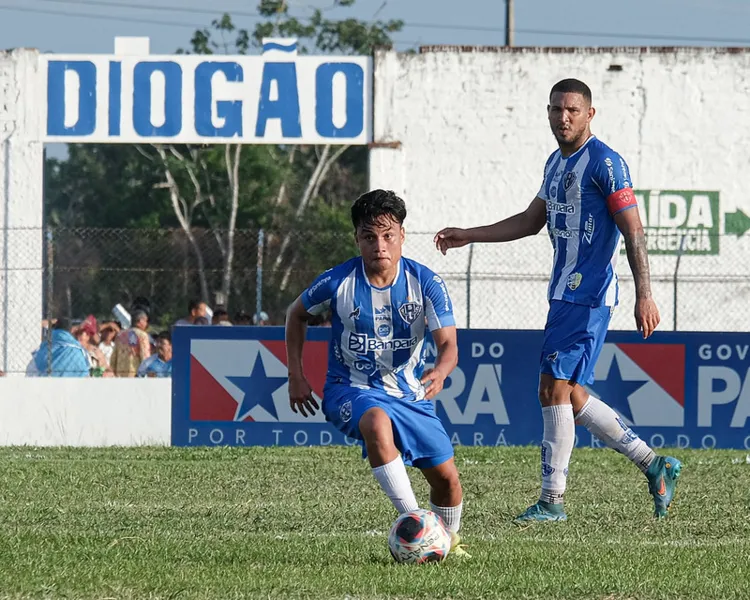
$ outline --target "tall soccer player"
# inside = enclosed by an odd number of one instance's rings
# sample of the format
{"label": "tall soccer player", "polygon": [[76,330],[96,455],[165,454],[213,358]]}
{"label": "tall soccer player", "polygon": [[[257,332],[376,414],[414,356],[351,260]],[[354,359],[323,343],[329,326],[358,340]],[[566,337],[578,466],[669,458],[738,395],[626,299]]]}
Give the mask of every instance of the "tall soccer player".
{"label": "tall soccer player", "polygon": [[546,162],[541,190],[525,211],[490,225],[468,229],[448,228],[437,233],[434,240],[441,253],[474,242],[505,242],[536,234],[546,225],[554,250],[553,267],[548,289],[549,308],[540,359],[539,395],[544,425],[541,458],[542,485],[540,499],[515,520],[519,522],[566,520],[563,500],[577,422],[610,447],[628,457],[646,476],[655,505],[655,517],[666,517],[682,465],[673,457],[659,456],[627,426],[613,409],[587,392],[584,386],[593,383],[594,366],[602,348],[613,309],[618,303],[618,283],[615,268],[621,234],[624,239],[628,260],[635,281],[636,295],[634,314],[637,328],[647,339],[661,320],[651,290],[646,243],[627,164],[621,156],[593,135],[589,127],[595,114],[590,88],[577,79],[564,79],[551,88],[548,109],[549,124],[559,147]]}
{"label": "tall soccer player", "polygon": [[[359,196],[350,210],[360,255],[321,274],[294,302],[287,312],[286,335],[291,409],[307,417],[319,408],[303,370],[302,357],[308,319],[328,309],[332,310],[332,336],[322,408],[326,418],[342,433],[363,443],[363,457],[368,459],[374,476],[400,515],[419,508],[405,466],[419,468],[431,487],[430,502],[432,510],[442,517],[452,536],[452,554],[469,556],[458,544],[463,502],[462,489],[453,457],[453,446],[431,402],[458,361],[456,329],[450,298],[443,280],[423,265],[402,256],[406,206],[394,192],[377,189]],[[426,327],[431,331],[438,352],[434,367],[424,372],[423,345]]]}

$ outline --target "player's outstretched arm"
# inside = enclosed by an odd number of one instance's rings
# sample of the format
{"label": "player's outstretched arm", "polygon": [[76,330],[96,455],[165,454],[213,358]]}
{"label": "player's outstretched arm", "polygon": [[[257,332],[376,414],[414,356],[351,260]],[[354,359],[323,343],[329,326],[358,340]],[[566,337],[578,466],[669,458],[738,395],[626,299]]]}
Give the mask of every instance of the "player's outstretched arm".
{"label": "player's outstretched arm", "polygon": [[457,335],[455,326],[446,326],[432,331],[433,339],[436,345],[437,353],[436,361],[434,367],[425,371],[421,380],[422,384],[427,386],[425,392],[426,399],[433,399],[443,388],[444,381],[456,366],[458,361]]}
{"label": "player's outstretched arm", "polygon": [[304,416],[313,415],[319,407],[312,393],[312,389],[304,375],[302,362],[303,348],[306,336],[308,321],[311,316],[305,308],[299,296],[287,310],[285,330],[285,337],[288,369],[290,406],[295,413],[299,412]]}
{"label": "player's outstretched arm", "polygon": [[660,318],[658,309],[652,295],[647,248],[645,236],[637,207],[633,206],[614,214],[614,220],[624,239],[629,265],[634,278],[636,291],[636,300],[634,312],[637,330],[641,331],[644,339],[649,337],[659,324]]}
{"label": "player's outstretched arm", "polygon": [[537,196],[525,211],[490,225],[466,229],[456,228],[446,228],[438,232],[433,240],[437,248],[445,255],[448,249],[461,247],[474,242],[483,243],[506,242],[537,234],[544,226],[546,222],[546,202]]}

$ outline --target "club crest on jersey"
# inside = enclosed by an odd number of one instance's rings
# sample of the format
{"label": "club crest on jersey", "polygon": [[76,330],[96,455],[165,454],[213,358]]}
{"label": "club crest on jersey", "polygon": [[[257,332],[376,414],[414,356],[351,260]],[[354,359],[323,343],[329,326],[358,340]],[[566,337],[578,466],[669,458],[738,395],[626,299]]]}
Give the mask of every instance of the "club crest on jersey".
{"label": "club crest on jersey", "polygon": [[407,302],[400,307],[398,311],[403,320],[408,324],[414,323],[420,315],[422,311],[422,306],[415,302]]}
{"label": "club crest on jersey", "polygon": [[567,192],[574,184],[576,180],[576,173],[572,171],[565,174],[563,181],[564,188]]}
{"label": "club crest on jersey", "polygon": [[581,273],[576,272],[568,276],[567,281],[567,287],[572,291],[576,290],[580,286],[583,277]]}

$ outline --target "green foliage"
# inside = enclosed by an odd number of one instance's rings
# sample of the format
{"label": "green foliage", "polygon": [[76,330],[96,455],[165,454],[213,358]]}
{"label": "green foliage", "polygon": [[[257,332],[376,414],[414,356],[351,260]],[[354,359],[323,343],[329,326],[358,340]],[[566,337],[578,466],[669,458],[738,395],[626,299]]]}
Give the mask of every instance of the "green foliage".
{"label": "green foliage", "polygon": [[[141,266],[134,259],[125,266],[122,252],[112,252],[91,242],[94,235],[81,232],[64,248],[57,249],[56,258],[67,270],[56,279],[54,310],[75,317],[93,312],[106,315],[114,300],[126,303],[138,294],[152,298],[162,314],[182,314],[186,295],[200,295],[213,303],[215,291],[225,293],[230,304],[254,310],[257,230],[268,230],[264,276],[264,310],[278,314],[310,279],[333,263],[350,257],[356,250],[351,239],[348,210],[351,201],[367,189],[367,148],[350,147],[341,154],[334,146],[327,153],[315,146],[245,145],[239,157],[239,191],[234,224],[231,175],[236,146],[216,145],[177,145],[164,147],[72,144],[66,161],[46,160],[45,205],[48,224],[59,228],[181,228],[187,225],[194,239],[174,234],[168,245],[160,245],[147,235],[123,233],[119,239],[138,257],[154,256]],[[291,15],[285,1],[261,0],[257,11],[266,18],[251,31],[236,27],[229,13],[221,15],[208,26],[194,32],[188,48],[176,52],[198,54],[247,54],[260,48],[264,36],[298,37],[301,53],[369,54],[376,46],[389,46],[391,34],[401,30],[402,21],[361,22],[355,19],[331,20],[320,9],[304,20]],[[313,177],[320,162],[331,161],[319,182]],[[351,7],[355,0],[336,0],[335,7]],[[228,262],[228,247],[236,245],[234,259]],[[291,245],[281,246],[290,232],[295,232]],[[229,229],[243,232],[232,239]],[[170,252],[180,259],[165,260]]]}

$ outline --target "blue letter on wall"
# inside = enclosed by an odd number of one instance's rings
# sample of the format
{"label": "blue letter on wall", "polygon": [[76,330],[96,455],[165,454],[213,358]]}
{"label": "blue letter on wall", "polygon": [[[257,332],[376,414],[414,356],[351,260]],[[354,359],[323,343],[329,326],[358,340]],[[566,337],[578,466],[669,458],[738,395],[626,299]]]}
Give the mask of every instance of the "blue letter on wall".
{"label": "blue letter on wall", "polygon": [[[90,135],[95,131],[96,123],[96,67],[91,61],[50,61],[48,65],[47,116],[47,134],[51,136],[83,136]],[[65,74],[68,70],[77,72],[80,84],[78,96],[78,121],[70,127],[65,127]]]}
{"label": "blue letter on wall", "polygon": [[[148,137],[173,137],[180,133],[182,126],[182,70],[179,64],[172,62],[142,62],[135,66],[133,77],[134,84],[133,115],[133,124],[135,131],[139,136]],[[151,99],[152,95],[151,76],[156,71],[163,72],[165,79],[165,123],[157,128],[152,124],[151,113]]]}
{"label": "blue letter on wall", "polygon": [[[269,63],[264,63],[256,127],[256,137],[264,137],[268,119],[280,119],[283,136],[287,138],[301,137],[300,113],[296,71],[295,63]],[[277,81],[278,100],[270,100],[271,82]]]}
{"label": "blue letter on wall", "polygon": [[[316,130],[322,137],[335,138],[352,138],[360,135],[363,129],[363,109],[364,71],[359,65],[352,63],[324,63],[319,66],[316,72]],[[346,79],[346,121],[340,129],[333,124],[333,78],[336,73],[342,73]]]}
{"label": "blue letter on wall", "polygon": [[242,101],[217,101],[217,116],[225,120],[224,126],[218,128],[212,124],[212,93],[211,82],[213,74],[219,71],[223,72],[227,80],[231,82],[243,82],[243,70],[239,64],[232,62],[223,63],[217,62],[205,62],[197,66],[195,73],[195,123],[196,131],[200,136],[215,137],[229,137],[237,135],[242,136]]}

